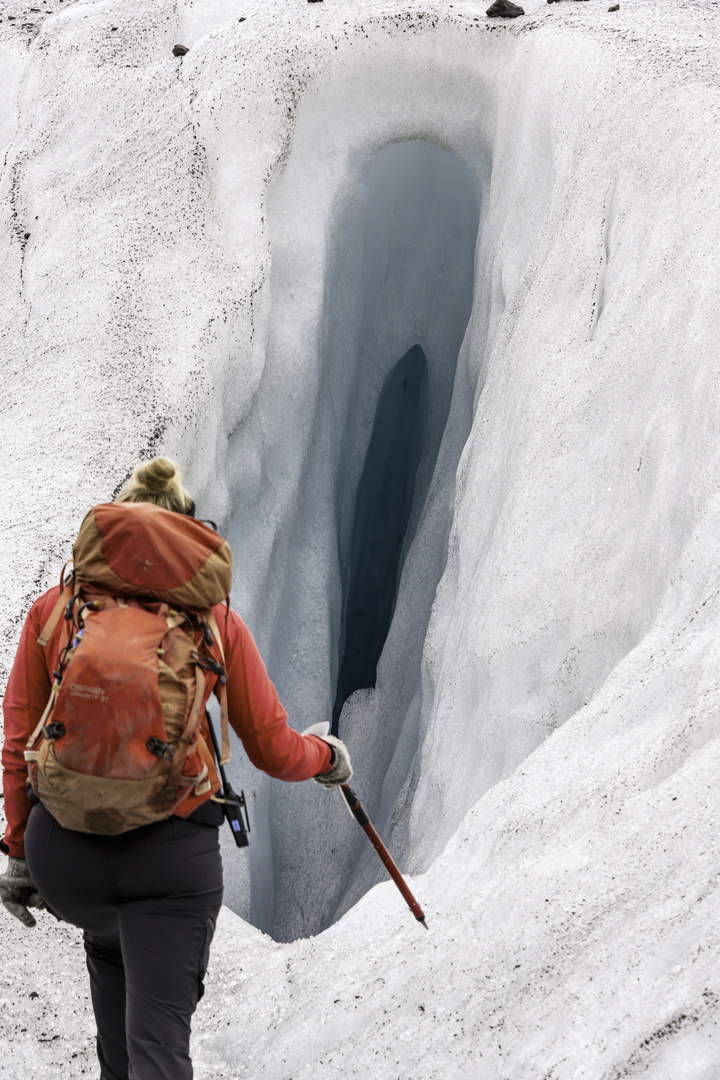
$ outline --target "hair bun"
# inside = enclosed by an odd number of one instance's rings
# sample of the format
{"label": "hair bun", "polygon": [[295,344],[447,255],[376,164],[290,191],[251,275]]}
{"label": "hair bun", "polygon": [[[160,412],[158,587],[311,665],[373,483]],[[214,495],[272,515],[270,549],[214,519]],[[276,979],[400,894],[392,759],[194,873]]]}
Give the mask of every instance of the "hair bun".
{"label": "hair bun", "polygon": [[140,464],[136,467],[134,477],[137,483],[145,487],[152,492],[165,492],[174,487],[180,487],[182,483],[182,476],[176,463],[166,457],[159,457],[149,462]]}
{"label": "hair bun", "polygon": [[177,463],[166,457],[160,456],[148,462],[141,462],[135,468],[132,476],[123,486],[116,501],[121,502],[151,502],[168,510],[194,515],[194,503],[191,495],[182,486],[182,475]]}

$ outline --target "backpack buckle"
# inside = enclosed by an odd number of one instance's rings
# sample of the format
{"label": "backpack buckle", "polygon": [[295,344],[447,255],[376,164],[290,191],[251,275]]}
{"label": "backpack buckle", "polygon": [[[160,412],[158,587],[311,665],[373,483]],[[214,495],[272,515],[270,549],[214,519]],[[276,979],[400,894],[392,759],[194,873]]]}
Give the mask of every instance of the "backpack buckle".
{"label": "backpack buckle", "polygon": [[52,740],[60,738],[66,734],[66,729],[64,724],[58,720],[45,725],[42,729],[42,735],[47,740]]}
{"label": "backpack buckle", "polygon": [[204,670],[217,676],[221,685],[226,684],[226,676],[224,668],[214,658],[204,656],[193,650],[190,655],[191,661]]}
{"label": "backpack buckle", "polygon": [[160,759],[171,761],[175,753],[175,747],[152,735],[146,742],[146,746],[149,752]]}

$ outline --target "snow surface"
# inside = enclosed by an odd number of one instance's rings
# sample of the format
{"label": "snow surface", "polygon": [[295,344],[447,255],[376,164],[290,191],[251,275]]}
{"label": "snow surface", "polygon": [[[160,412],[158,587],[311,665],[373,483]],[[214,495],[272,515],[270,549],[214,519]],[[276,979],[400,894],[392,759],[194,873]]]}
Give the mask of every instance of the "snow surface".
{"label": "snow surface", "polygon": [[[225,848],[227,897],[195,1026],[194,1053],[199,1079],[324,1077],[713,1080],[720,1075],[718,818],[720,572],[717,567],[720,338],[718,211],[720,4],[637,0],[610,14],[607,0],[526,4],[526,18],[496,23],[470,0],[452,5],[335,0],[242,5],[236,0],[48,0],[36,10],[8,0],[0,16],[0,298],[3,516],[2,663],[6,672],[29,600],[56,579],[86,507],[110,496],[139,456],[162,451],[179,457],[203,512],[228,532],[236,554],[234,601],[255,634],[296,727],[329,717],[335,690],[354,501],[381,386],[405,350],[419,342],[429,359],[429,437],[420,467],[395,614],[374,688],[348,700],[339,725],[354,754],[357,790],[425,907],[430,933],[416,925],[370,849],[333,792],[265,780],[234,754],[234,776],[251,795],[253,832],[249,857]],[[0,1077],[72,1079],[96,1073],[80,936],[47,916],[30,932],[2,917]]]}

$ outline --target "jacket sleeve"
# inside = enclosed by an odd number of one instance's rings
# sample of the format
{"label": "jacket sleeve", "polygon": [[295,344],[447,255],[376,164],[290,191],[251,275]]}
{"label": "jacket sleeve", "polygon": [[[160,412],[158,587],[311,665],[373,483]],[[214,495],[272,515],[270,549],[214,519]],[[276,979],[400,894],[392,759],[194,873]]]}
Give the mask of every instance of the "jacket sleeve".
{"label": "jacket sleeve", "polygon": [[288,725],[287,716],[248,628],[235,612],[229,611],[226,622],[226,610],[219,607],[216,612],[217,623],[224,629],[229,721],[241,740],[251,762],[269,775],[287,781],[303,781],[330,769],[332,754],[329,745],[315,736],[303,736]]}
{"label": "jacket sleeve", "polygon": [[28,798],[27,779],[27,767],[24,756],[27,741],[42,715],[51,691],[51,677],[45,650],[36,642],[42,626],[57,599],[60,589],[55,587],[34,603],[25,621],[14,663],[10,673],[3,702],[4,740],[2,755],[4,801],[7,824],[4,843],[11,857],[24,859],[23,837],[32,805]]}

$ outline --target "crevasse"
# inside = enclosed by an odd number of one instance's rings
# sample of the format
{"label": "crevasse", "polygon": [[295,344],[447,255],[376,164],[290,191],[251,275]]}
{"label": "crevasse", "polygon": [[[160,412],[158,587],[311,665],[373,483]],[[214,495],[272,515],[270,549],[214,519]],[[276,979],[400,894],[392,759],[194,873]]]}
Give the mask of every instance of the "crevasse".
{"label": "crevasse", "polygon": [[[342,737],[353,743],[362,738],[363,716],[339,715],[343,704],[355,691],[372,688],[393,614],[403,566],[422,515],[450,412],[458,355],[472,307],[479,202],[476,181],[455,155],[425,140],[409,140],[380,149],[357,180],[335,234],[326,240],[317,378],[306,424],[311,435],[299,466],[297,486],[279,528],[277,565],[269,567],[267,596],[272,602],[265,652],[297,727],[332,715]],[[358,842],[337,815],[322,823],[322,834],[332,845],[348,844],[347,859],[336,860],[337,881],[321,893],[312,886],[324,845],[320,840],[317,858],[299,858],[289,829],[267,831],[273,854],[252,876],[252,921],[283,938],[309,932],[331,921],[341,897],[352,880]],[[304,311],[293,312],[310,276],[298,277],[296,248],[279,245],[273,264],[271,327],[268,364],[292,368],[292,332]],[[417,630],[395,662],[405,671],[409,701],[419,692],[421,643],[444,559],[450,509],[438,521],[434,566],[416,591]],[[468,430],[468,412],[456,412],[452,442],[460,449]],[[388,766],[406,717],[388,723]],[[277,424],[277,398],[273,395],[267,423]],[[318,791],[309,790],[301,801],[317,803]],[[302,808],[311,822],[318,812],[311,806]],[[373,786],[379,791],[384,777],[376,772]],[[282,192],[274,205],[282,218]],[[327,620],[324,630],[316,631],[323,614]],[[296,814],[299,793],[292,791]]]}

